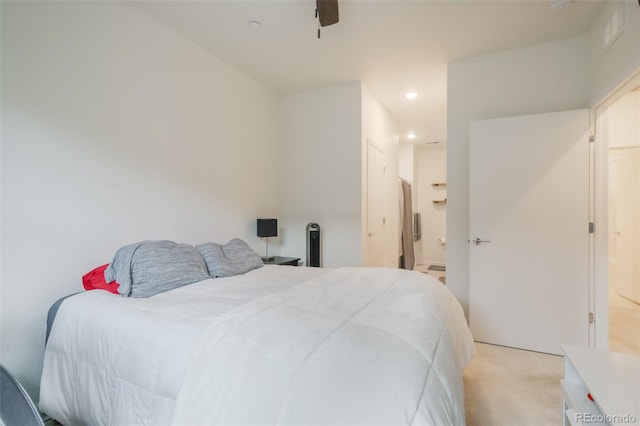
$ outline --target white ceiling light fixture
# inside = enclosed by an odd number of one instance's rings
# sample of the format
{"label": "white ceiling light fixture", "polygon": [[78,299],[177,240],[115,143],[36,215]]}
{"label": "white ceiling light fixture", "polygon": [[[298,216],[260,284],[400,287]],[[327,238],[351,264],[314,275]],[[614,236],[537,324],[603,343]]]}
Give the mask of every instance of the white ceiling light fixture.
{"label": "white ceiling light fixture", "polygon": [[416,134],[413,132],[409,132],[407,135],[407,139],[408,139],[412,140],[416,138]]}
{"label": "white ceiling light fixture", "polygon": [[409,100],[412,100],[416,98],[417,97],[417,93],[415,92],[408,92],[405,94],[405,98]]}
{"label": "white ceiling light fixture", "polygon": [[257,30],[261,29],[262,24],[258,21],[253,20],[248,23],[248,27],[253,30]]}

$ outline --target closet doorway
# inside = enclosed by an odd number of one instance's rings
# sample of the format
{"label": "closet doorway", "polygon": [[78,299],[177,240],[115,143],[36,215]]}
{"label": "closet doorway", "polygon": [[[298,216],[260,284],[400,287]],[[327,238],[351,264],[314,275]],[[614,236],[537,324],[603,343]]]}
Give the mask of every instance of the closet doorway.
{"label": "closet doorway", "polygon": [[446,144],[430,143],[428,144],[415,144],[414,149],[414,211],[419,215],[414,219],[420,221],[420,233],[415,236],[415,269],[432,275],[446,283],[446,226],[447,204],[447,174],[446,170],[447,156]]}
{"label": "closet doorway", "polygon": [[366,183],[367,199],[366,224],[367,236],[367,261],[366,265],[372,267],[378,267],[385,266],[385,256],[384,247],[385,239],[384,234],[386,221],[385,216],[385,178],[386,170],[384,149],[369,139],[367,145],[367,179]]}

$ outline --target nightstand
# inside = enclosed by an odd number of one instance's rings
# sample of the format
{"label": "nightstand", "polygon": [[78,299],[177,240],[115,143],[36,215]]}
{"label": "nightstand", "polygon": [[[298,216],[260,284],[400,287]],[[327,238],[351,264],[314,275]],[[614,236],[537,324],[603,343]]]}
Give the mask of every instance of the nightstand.
{"label": "nightstand", "polygon": [[278,256],[274,256],[267,260],[263,259],[264,264],[267,265],[281,265],[294,266],[298,266],[300,259],[301,258],[287,257]]}
{"label": "nightstand", "polygon": [[569,345],[562,345],[562,349],[565,355],[565,376],[561,383],[563,399],[564,425],[588,424],[601,425],[620,425],[637,422],[640,417],[640,408],[638,404],[640,396],[640,355],[617,353],[585,348]]}

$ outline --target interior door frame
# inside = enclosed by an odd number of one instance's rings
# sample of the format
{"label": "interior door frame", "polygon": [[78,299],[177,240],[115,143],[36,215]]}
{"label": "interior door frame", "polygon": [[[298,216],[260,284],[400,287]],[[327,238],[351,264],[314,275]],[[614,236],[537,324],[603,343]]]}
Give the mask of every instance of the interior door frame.
{"label": "interior door frame", "polygon": [[609,223],[609,176],[609,152],[608,129],[604,118],[608,108],[625,95],[640,87],[640,67],[632,73],[605,96],[592,103],[591,113],[592,133],[596,137],[592,149],[591,173],[590,174],[592,199],[590,217],[595,226],[595,232],[592,239],[593,243],[592,257],[590,268],[591,284],[590,311],[594,313],[594,323],[590,325],[590,347],[608,351],[609,345],[609,299],[608,294],[609,284],[608,245]]}

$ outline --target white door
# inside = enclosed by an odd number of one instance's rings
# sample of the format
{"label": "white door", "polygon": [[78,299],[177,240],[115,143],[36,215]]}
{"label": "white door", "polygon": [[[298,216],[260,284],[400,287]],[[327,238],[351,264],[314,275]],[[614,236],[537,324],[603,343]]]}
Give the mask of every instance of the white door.
{"label": "white door", "polygon": [[385,162],[385,157],[382,148],[369,140],[367,146],[367,244],[367,249],[368,257],[367,266],[384,266],[384,234],[385,180],[385,175],[386,171]]}
{"label": "white door", "polygon": [[472,122],[470,129],[470,328],[477,341],[555,354],[561,354],[560,343],[566,343],[587,346],[588,342],[589,167],[588,110],[579,110]]}
{"label": "white door", "polygon": [[640,303],[640,156],[640,147],[612,150],[610,155],[615,162],[615,167],[611,170],[613,177],[611,191],[615,209],[611,209],[611,228],[612,236],[611,240],[610,253],[615,258],[615,268],[609,272],[615,277],[616,287],[621,295],[636,302]]}

